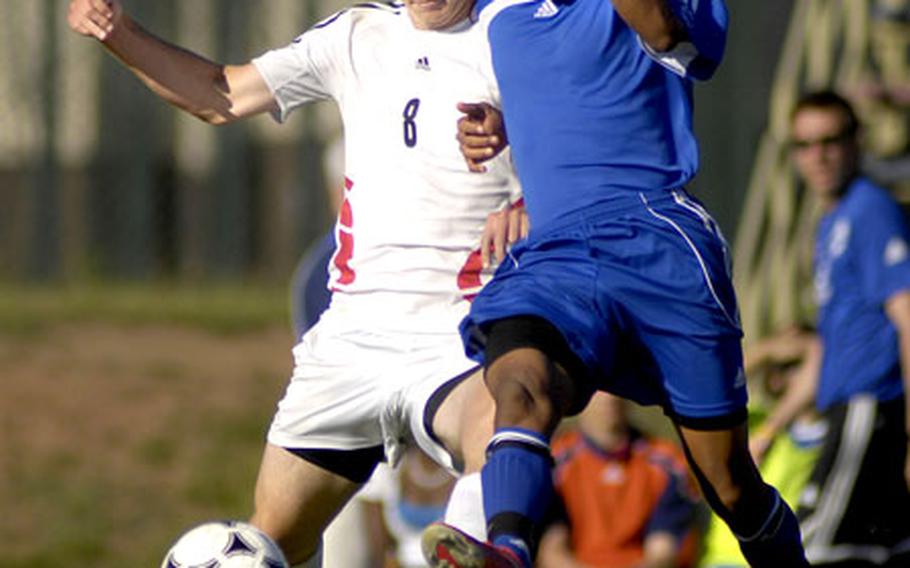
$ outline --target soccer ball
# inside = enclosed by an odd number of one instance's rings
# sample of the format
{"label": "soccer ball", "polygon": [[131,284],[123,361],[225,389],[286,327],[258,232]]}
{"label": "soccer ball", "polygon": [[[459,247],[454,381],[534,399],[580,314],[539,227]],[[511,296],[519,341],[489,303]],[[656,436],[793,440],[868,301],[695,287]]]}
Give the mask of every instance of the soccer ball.
{"label": "soccer ball", "polygon": [[280,549],[268,536],[252,525],[236,521],[216,521],[196,526],[181,536],[168,552],[160,568],[288,568],[289,566]]}

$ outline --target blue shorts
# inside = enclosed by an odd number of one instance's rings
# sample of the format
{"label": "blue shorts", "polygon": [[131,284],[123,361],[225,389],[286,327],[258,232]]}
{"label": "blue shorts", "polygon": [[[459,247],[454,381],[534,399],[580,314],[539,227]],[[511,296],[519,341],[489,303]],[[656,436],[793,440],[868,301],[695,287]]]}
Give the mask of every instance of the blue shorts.
{"label": "blue shorts", "polygon": [[649,197],[636,193],[587,210],[531,233],[528,239],[516,245],[491,282],[478,295],[460,328],[468,356],[483,364],[487,323],[516,316],[539,316],[557,327],[590,374],[580,380],[595,381],[593,386],[644,404],[660,404],[671,416],[709,422],[742,413],[748,400],[742,367],[741,332],[730,273],[728,248],[715,222],[695,199],[680,190]]}

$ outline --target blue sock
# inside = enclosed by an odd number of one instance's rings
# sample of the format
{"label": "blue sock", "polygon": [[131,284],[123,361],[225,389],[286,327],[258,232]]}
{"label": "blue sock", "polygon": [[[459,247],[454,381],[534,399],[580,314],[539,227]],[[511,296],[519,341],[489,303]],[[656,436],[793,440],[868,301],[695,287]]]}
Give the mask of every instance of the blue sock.
{"label": "blue sock", "polygon": [[514,551],[529,567],[533,556],[533,533],[542,520],[553,494],[552,460],[547,439],[540,433],[518,428],[501,428],[496,431],[487,449],[487,461],[481,472],[484,506],[488,529],[489,541],[498,546],[505,546]]}
{"label": "blue sock", "polygon": [[769,487],[773,497],[767,502],[771,505],[762,516],[764,520],[758,531],[750,535],[737,534],[742,553],[751,566],[758,568],[809,567],[801,541],[801,535],[797,519],[792,510],[774,489]]}

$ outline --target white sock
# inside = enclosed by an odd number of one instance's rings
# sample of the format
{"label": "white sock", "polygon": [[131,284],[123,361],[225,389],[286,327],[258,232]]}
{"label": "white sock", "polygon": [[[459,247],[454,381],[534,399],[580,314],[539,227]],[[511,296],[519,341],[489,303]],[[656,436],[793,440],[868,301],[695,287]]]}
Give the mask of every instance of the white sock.
{"label": "white sock", "polygon": [[444,518],[445,523],[455,527],[483,543],[487,539],[486,522],[483,504],[483,497],[481,483],[481,476],[479,472],[461,476],[454,486],[448,502]]}

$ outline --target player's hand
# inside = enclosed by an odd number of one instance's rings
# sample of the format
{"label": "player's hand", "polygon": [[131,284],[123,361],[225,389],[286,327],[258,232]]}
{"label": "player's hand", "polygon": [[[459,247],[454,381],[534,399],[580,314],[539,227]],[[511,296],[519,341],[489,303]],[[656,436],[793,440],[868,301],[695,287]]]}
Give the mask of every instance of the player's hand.
{"label": "player's hand", "polygon": [[507,247],[527,236],[529,229],[529,221],[524,205],[513,205],[507,209],[489,214],[481,239],[481,255],[483,268],[491,266],[491,257],[498,264],[505,259]]}
{"label": "player's hand", "polygon": [[456,108],[465,115],[458,120],[458,131],[457,138],[463,155],[470,171],[477,172],[485,172],[487,168],[481,164],[499,154],[508,145],[505,127],[501,112],[493,106],[486,103],[459,103]]}
{"label": "player's hand", "polygon": [[83,35],[96,38],[100,41],[106,41],[120,24],[123,18],[123,11],[120,0],[71,0],[69,7],[67,21],[72,30]]}

